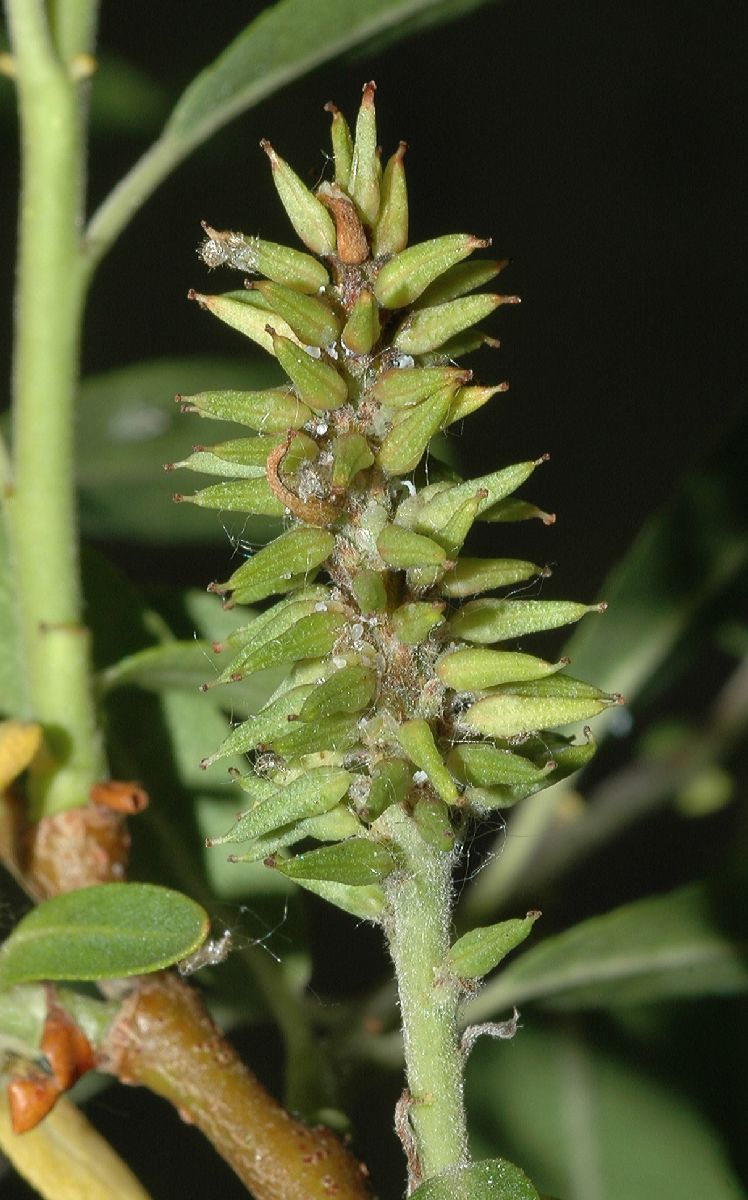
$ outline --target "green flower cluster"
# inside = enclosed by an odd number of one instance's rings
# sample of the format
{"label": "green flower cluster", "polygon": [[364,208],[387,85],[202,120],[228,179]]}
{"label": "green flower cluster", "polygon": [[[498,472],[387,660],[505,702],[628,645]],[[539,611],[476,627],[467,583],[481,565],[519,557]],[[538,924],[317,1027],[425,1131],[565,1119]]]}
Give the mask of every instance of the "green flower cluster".
{"label": "green flower cluster", "polygon": [[[312,192],[265,141],[280,202],[308,253],[240,234],[207,229],[201,254],[208,266],[229,265],[252,277],[243,290],[215,296],[191,293],[200,304],[274,355],[290,381],[287,387],[257,392],[210,392],[181,399],[186,410],[246,426],[253,434],[199,450],[178,465],[224,478],[187,499],[202,506],[285,518],[286,530],[212,588],[229,608],[282,597],[232,634],[233,659],[215,682],[227,684],[267,667],[289,666],[285,681],[257,714],[234,728],[204,766],[238,753],[252,756],[251,769],[236,780],[247,797],[247,809],[220,842],[244,846],[236,861],[262,861],[361,918],[386,919],[387,878],[403,866],[387,815],[394,805],[427,844],[450,856],[470,819],[507,807],[580,767],[594,752],[591,740],[578,745],[550,729],[588,719],[619,699],[565,674],[566,660],[550,662],[512,648],[521,636],[566,625],[605,606],[489,595],[549,573],[533,562],[461,554],[474,521],[553,520],[514,493],[543,460],[523,462],[466,482],[444,467],[422,477],[418,470],[434,436],[474,411],[507,386],[479,387],[454,359],[492,340],[475,325],[513,297],[477,291],[506,265],[496,260],[466,261],[489,243],[469,234],[450,234],[410,246],[403,142],[382,169],[377,143],[373,84],[367,84],[353,134],[341,113],[331,104],[334,178]],[[466,944],[457,955],[462,978],[477,974]],[[290,848],[311,838],[320,845],[293,857]],[[483,951],[480,975],[496,961]]]}

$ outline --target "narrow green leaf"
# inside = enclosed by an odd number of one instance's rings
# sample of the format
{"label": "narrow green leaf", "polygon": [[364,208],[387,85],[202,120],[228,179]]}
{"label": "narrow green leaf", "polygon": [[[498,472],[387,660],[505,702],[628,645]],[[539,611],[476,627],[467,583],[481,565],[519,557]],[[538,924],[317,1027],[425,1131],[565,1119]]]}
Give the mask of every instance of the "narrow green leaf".
{"label": "narrow green leaf", "polygon": [[539,1194],[524,1173],[510,1162],[498,1159],[490,1159],[461,1168],[457,1168],[423,1183],[412,1195],[412,1200],[540,1200]]}
{"label": "narrow green leaf", "polygon": [[44,901],[24,916],[0,950],[0,987],[38,980],[91,980],[123,977],[163,969],[191,953],[206,939],[210,920],[200,905],[178,892],[152,884],[108,883],[63,894]]}

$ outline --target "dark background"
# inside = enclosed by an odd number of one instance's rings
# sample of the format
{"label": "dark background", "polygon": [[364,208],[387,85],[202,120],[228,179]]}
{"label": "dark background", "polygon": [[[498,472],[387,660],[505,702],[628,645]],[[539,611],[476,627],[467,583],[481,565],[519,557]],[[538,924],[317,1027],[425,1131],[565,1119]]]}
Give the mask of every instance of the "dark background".
{"label": "dark background", "polygon": [[[527,494],[560,517],[555,528],[521,528],[522,557],[556,562],[556,594],[592,599],[644,520],[666,498],[676,481],[734,422],[746,398],[745,269],[748,262],[745,210],[745,132],[748,7],[743,0],[509,0],[376,53],[327,65],[229,125],[183,164],[146,205],[103,264],[92,293],[83,349],[87,374],[153,357],[191,353],[241,355],[241,340],[186,302],[187,289],[206,287],[206,270],[194,255],[201,220],[282,241],[292,240],[257,142],[266,136],[311,184],[324,170],[329,121],[322,104],[331,98],[352,117],[364,80],[376,79],[380,136],[386,154],[407,139],[412,241],[460,229],[492,237],[495,255],[513,259],[497,288],[522,295],[522,307],[502,310],[491,324],[503,347],[470,360],[482,382],[510,379],[511,391],[466,424],[457,449],[471,475],[550,450],[553,459],[535,478]],[[265,5],[229,0],[210,5],[187,0],[108,0],[102,10],[101,53],[133,62],[154,79],[154,105],[166,114],[183,87]],[[118,1091],[97,1100],[98,1121],[123,1149],[129,1124],[137,1144],[146,1118],[169,1158],[170,1195],[230,1197],[235,1184],[211,1154],[202,1168],[184,1161],[184,1131],[159,1129],[176,1123],[152,1097]],[[94,207],[159,131],[135,111],[92,141],[90,204]],[[6,94],[3,111],[3,186],[0,196],[0,338],[7,341],[11,318],[15,135]],[[108,551],[143,584],[163,576],[202,586],[214,573],[210,558],[118,545]],[[146,1185],[163,1177],[163,1165],[145,1142],[133,1164]],[[139,1110],[137,1121],[127,1120],[129,1104]],[[216,572],[226,564],[214,548]]]}

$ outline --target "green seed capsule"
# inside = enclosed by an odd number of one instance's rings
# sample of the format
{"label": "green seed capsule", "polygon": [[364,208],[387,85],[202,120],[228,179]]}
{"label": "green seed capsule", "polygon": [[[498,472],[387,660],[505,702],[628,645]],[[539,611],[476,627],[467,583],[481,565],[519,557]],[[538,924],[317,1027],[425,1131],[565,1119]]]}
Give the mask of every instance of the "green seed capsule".
{"label": "green seed capsule", "polygon": [[542,915],[539,911],[530,911],[524,919],[513,919],[471,930],[456,941],[449,950],[445,964],[449,972],[462,979],[478,979],[488,974],[514,949],[528,937],[536,920]]}
{"label": "green seed capsule", "polygon": [[400,570],[415,567],[443,563],[447,556],[443,548],[431,539],[392,524],[385,526],[377,540],[377,549],[383,561],[387,566]]}
{"label": "green seed capsule", "polygon": [[356,664],[351,664],[335,671],[314,690],[305,703],[300,713],[300,720],[314,721],[341,713],[358,713],[369,706],[374,697],[377,687],[377,675],[373,669]]}
{"label": "green seed capsule", "polygon": [[274,737],[270,743],[272,749],[285,757],[296,757],[317,752],[321,749],[328,751],[347,751],[353,748],[359,740],[358,715],[337,714],[314,722],[294,721],[289,723],[286,730]]}
{"label": "green seed capsule", "polygon": [[507,264],[507,260],[497,261],[480,261],[459,263],[453,266],[431,284],[421,296],[422,304],[431,305],[440,304],[472,292],[497,276]]}
{"label": "green seed capsule", "polygon": [[590,606],[570,601],[509,600],[487,598],[469,602],[452,616],[449,622],[450,630],[454,636],[469,642],[485,644],[510,640],[530,633],[558,628],[577,621],[587,613],[604,611],[605,605]]}
{"label": "green seed capsule", "polygon": [[413,406],[432,396],[446,386],[453,385],[458,386],[463,384],[472,377],[472,372],[452,367],[430,368],[405,367],[401,368],[393,367],[380,374],[369,392],[378,403],[388,407],[400,408]]}
{"label": "green seed capsule", "polygon": [[371,784],[365,807],[365,814],[368,819],[374,821],[390,804],[401,803],[407,796],[413,784],[413,771],[411,763],[399,758],[379,761],[371,770]]}
{"label": "green seed capsule", "polygon": [[[268,455],[284,440],[278,436],[272,437],[258,436],[250,438],[235,439],[209,447],[196,447],[194,452],[184,460],[169,465],[164,469],[177,469],[184,468],[207,474],[216,474],[234,478],[261,478],[265,476],[265,468]],[[314,443],[315,455],[319,451]]]}
{"label": "green seed capsule", "polygon": [[477,515],[479,515],[507,495],[515,491],[548,456],[537,460],[519,463],[484,476],[468,480],[444,490],[422,505],[417,517],[417,528],[423,532],[436,532],[451,518],[458,506],[478,495]]}
{"label": "green seed capsule", "polygon": [[539,679],[555,673],[569,663],[569,659],[563,659],[556,663],[551,663],[521,652],[494,650],[479,648],[465,648],[451,652],[442,657],[437,666],[437,674],[446,685],[458,691],[478,691],[504,683]]}
{"label": "green seed capsule", "polygon": [[454,234],[444,236],[411,246],[397,254],[383,265],[374,283],[374,293],[380,304],[389,309],[405,307],[415,302],[430,284],[456,263],[465,258],[476,249],[484,247],[489,243],[470,234]]}
{"label": "green seed capsule", "polygon": [[335,255],[336,247],[335,226],[326,209],[284,160],[279,157],[269,142],[264,139],[259,143],[270,159],[274,181],[279,197],[298,236],[313,253],[322,257]]}
{"label": "green seed capsule", "polygon": [[444,548],[450,559],[455,560],[476,518],[481,501],[481,494],[479,490],[475,495],[466,499],[457,507],[452,516],[441,528],[431,531],[434,537]]}
{"label": "green seed capsule", "polygon": [[455,390],[455,384],[449,384],[436,392],[409,412],[402,421],[388,432],[383,441],[377,456],[377,460],[382,469],[391,475],[405,474],[416,468],[431,438],[442,426]]}
{"label": "green seed capsule", "polygon": [[414,821],[426,843],[443,852],[449,852],[453,850],[456,842],[456,835],[450,819],[449,808],[442,800],[432,797],[420,797],[413,811]]}
{"label": "green seed capsule", "polygon": [[374,456],[367,441],[361,434],[352,432],[341,435],[333,440],[331,451],[333,458],[331,481],[333,491],[337,493],[346,491],[353,478],[361,471],[371,466],[374,461]]}
{"label": "green seed capsule", "polygon": [[445,766],[429,725],[425,720],[413,719],[400,724],[395,731],[395,735],[402,748],[417,768],[424,772],[442,800],[449,804],[457,803],[459,794],[456,784]]}
{"label": "green seed capsule", "polygon": [[335,182],[344,190],[348,190],[353,153],[353,140],[349,126],[344,116],[334,103],[328,102],[323,108],[332,115],[331,134],[335,173]]}
{"label": "green seed capsule", "polygon": [[460,388],[452,402],[445,425],[450,425],[466,417],[489,401],[494,395],[506,392],[509,385],[504,382],[492,387],[471,386]]}
{"label": "green seed capsule", "polygon": [[318,658],[330,653],[341,630],[348,623],[344,613],[333,611],[311,612],[300,617],[281,632],[277,631],[273,637],[250,649],[244,648],[239,653],[215,679],[215,685],[236,681],[256,671],[305,659]]}
{"label": "green seed capsule", "polygon": [[358,837],[334,845],[312,850],[289,859],[274,861],[271,865],[292,880],[310,879],[330,881],[355,886],[367,885],[383,879],[398,867],[397,860],[392,852],[381,842]]}
{"label": "green seed capsule", "polygon": [[[282,849],[309,838],[313,838],[319,841],[336,841],[363,833],[365,828],[346,803],[340,803],[332,809],[317,816],[296,821],[253,839],[248,850],[243,853],[238,860],[235,855],[230,861],[253,862],[261,861]],[[277,791],[277,784],[272,784],[273,790]]]}
{"label": "green seed capsule", "polygon": [[611,705],[622,702],[620,697],[606,694],[562,675],[530,684],[509,684],[474,704],[464,715],[463,722],[466,729],[493,737],[513,737],[538,730],[571,724],[595,716]]}
{"label": "green seed capsule", "polygon": [[348,885],[329,881],[297,879],[297,884],[330,903],[349,913],[359,920],[364,920],[379,923],[386,908],[386,898],[382,887],[376,884],[362,886]]}
{"label": "green seed capsule", "polygon": [[210,268],[224,263],[247,273],[255,273],[301,292],[315,294],[330,283],[328,272],[318,260],[293,248],[234,232],[219,232],[204,224],[207,239],[200,248],[200,255]]}
{"label": "green seed capsule", "polygon": [[478,294],[461,298],[442,304],[417,310],[405,318],[394,337],[393,344],[403,352],[412,355],[422,355],[444,346],[448,340],[477,323],[492,312],[502,303],[515,302],[517,299],[491,294]]}
{"label": "green seed capsule", "polygon": [[348,400],[348,389],[344,380],[334,367],[322,359],[311,356],[304,349],[288,338],[278,335],[274,329],[271,338],[274,352],[282,368],[290,378],[304,403],[316,412],[322,412],[340,407]]}
{"label": "green seed capsule", "polygon": [[523,521],[533,519],[540,519],[546,525],[551,525],[555,523],[556,515],[545,512],[533,504],[515,497],[509,497],[496,503],[480,515],[481,521],[488,523],[502,523]]}
{"label": "green seed capsule", "polygon": [[316,297],[306,295],[277,283],[268,281],[259,281],[253,285],[253,290],[263,296],[269,303],[274,314],[279,314],[296,336],[303,344],[325,348],[335,341],[340,333],[341,323],[328,305]]}
{"label": "green seed capsule", "polygon": [[497,559],[460,558],[454,569],[440,581],[439,588],[442,595],[455,598],[467,596],[524,581],[536,576],[544,576],[549,574],[548,569],[526,561],[510,559]]}
{"label": "green seed capsule", "polygon": [[398,149],[385,166],[381,189],[381,200],[379,213],[372,235],[372,253],[375,258],[396,253],[404,249],[408,241],[408,203],[407,188],[403,159],[408,146],[405,142],[400,142]]}
{"label": "green seed capsule", "polygon": [[320,606],[319,611],[323,611],[331,601],[329,590],[321,585],[316,585],[277,602],[270,608],[254,616],[249,623],[235,630],[225,638],[223,642],[214,644],[219,651],[227,647],[237,648],[244,647],[249,648],[260,645],[282,632],[300,618]]}
{"label": "green seed capsule", "polygon": [[410,601],[393,610],[392,617],[393,626],[400,641],[408,645],[415,645],[425,641],[433,629],[444,621],[444,604],[437,602],[426,602]]}
{"label": "green seed capsule", "polygon": [[295,821],[316,816],[335,807],[347,792],[352,776],[346,771],[339,768],[326,768],[322,767],[303,772],[290,782],[274,785],[269,793],[248,811],[242,814],[229,832],[222,837],[210,840],[212,845],[230,842],[239,843],[247,841]]}
{"label": "green seed capsule", "polygon": [[190,396],[177,395],[175,399],[181,406],[183,412],[196,413],[202,417],[237,423],[265,433],[286,432],[289,428],[300,429],[313,416],[312,412],[291,390],[270,389],[265,391],[246,392],[231,390],[202,393]]}
{"label": "green seed capsule", "polygon": [[371,226],[375,221],[379,210],[380,198],[380,178],[377,151],[377,138],[374,96],[376,85],[372,82],[365,85],[356,123],[354,144],[349,181],[347,190],[354,201],[365,223]]}
{"label": "green seed capsule", "polygon": [[358,355],[366,355],[370,353],[378,341],[380,336],[381,330],[377,303],[371,291],[364,289],[359,295],[342,332],[342,341],[349,350]]}
{"label": "green seed capsule", "polygon": [[323,562],[332,552],[335,542],[334,535],[324,530],[312,527],[299,527],[288,531],[260,550],[236,570],[225,584],[213,585],[211,590],[220,593],[241,590],[245,603],[264,598],[283,588],[282,584],[291,577],[308,572]]}
{"label": "green seed capsule", "polygon": [[450,752],[447,762],[450,770],[456,777],[467,784],[482,788],[497,786],[516,787],[539,785],[556,766],[555,760],[550,760],[540,767],[528,759],[505,749],[494,746],[489,743],[472,744],[468,743],[457,743]]}
{"label": "green seed capsule", "polygon": [[255,715],[234,728],[224,740],[216,752],[201,761],[200,765],[202,769],[206,769],[220,759],[244,753],[270,741],[277,732],[287,729],[289,718],[297,717],[306,698],[312,689],[312,683],[290,689],[272,700]]}
{"label": "green seed capsule", "polygon": [[[272,336],[267,332],[268,312],[250,301],[248,292],[219,295],[204,295],[191,290],[187,298],[196,300],[201,307],[206,309],[225,323],[251,339],[271,354],[275,354]],[[290,327],[279,317],[274,317],[274,328],[276,333],[289,338],[295,345],[295,336]]]}
{"label": "green seed capsule", "polygon": [[264,478],[232,480],[212,485],[202,489],[191,495],[175,494],[172,498],[177,502],[187,502],[199,507],[225,511],[242,512],[258,516],[281,517],[285,511],[283,504],[275,496]]}
{"label": "green seed capsule", "polygon": [[356,572],[353,578],[351,584],[356,601],[362,613],[367,614],[384,611],[387,604],[387,597],[384,573],[367,570]]}

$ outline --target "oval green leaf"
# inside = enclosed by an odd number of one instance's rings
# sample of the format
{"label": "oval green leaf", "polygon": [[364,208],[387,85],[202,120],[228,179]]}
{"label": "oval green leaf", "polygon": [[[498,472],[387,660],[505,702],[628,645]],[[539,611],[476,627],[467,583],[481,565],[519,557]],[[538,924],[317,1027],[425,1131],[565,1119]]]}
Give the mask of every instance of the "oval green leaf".
{"label": "oval green leaf", "polygon": [[151,972],[171,965],[196,950],[208,935],[209,919],[203,908],[181,893],[157,885],[138,883],[107,883],[69,892],[44,901],[23,917],[0,950],[0,988],[40,980],[93,980],[122,977]]}

